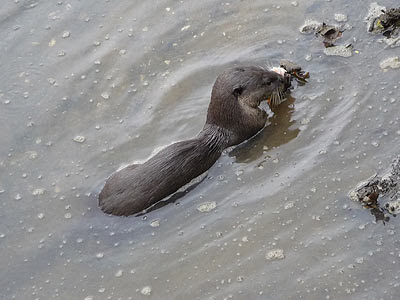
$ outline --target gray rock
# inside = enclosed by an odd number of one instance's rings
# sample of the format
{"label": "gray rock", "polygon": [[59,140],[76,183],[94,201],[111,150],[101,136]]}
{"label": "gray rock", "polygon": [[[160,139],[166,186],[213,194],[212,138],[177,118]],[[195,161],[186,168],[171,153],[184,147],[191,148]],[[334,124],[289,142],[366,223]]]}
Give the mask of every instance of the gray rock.
{"label": "gray rock", "polygon": [[348,57],[352,56],[352,49],[353,49],[352,45],[337,45],[339,46],[335,46],[329,47],[324,49],[324,53],[329,56],[335,56]]}
{"label": "gray rock", "polygon": [[322,25],[322,23],[318,21],[314,20],[307,19],[303,25],[299,29],[301,33],[306,34],[311,34],[317,31]]}
{"label": "gray rock", "polygon": [[397,57],[390,57],[383,60],[382,60],[380,64],[380,68],[385,71],[389,69],[390,68],[395,69],[400,68],[400,62],[399,57],[395,56]]}

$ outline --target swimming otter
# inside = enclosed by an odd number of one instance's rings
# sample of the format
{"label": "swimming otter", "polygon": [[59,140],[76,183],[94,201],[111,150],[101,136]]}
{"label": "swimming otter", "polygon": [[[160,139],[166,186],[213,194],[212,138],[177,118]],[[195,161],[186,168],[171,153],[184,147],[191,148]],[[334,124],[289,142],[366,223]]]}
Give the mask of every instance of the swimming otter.
{"label": "swimming otter", "polygon": [[165,148],[142,164],[138,165],[131,165],[113,174],[107,181],[99,196],[99,206],[105,213],[126,216],[140,212],[173,193],[183,186],[209,169],[217,160],[225,148],[238,144],[250,138],[263,128],[267,120],[267,113],[258,107],[261,101],[265,100],[276,92],[280,93],[290,85],[290,80],[288,76],[283,76],[272,71],[258,67],[250,66],[248,67],[236,67],[228,70],[219,75],[213,87],[205,125],[199,134],[195,138],[175,143]]}

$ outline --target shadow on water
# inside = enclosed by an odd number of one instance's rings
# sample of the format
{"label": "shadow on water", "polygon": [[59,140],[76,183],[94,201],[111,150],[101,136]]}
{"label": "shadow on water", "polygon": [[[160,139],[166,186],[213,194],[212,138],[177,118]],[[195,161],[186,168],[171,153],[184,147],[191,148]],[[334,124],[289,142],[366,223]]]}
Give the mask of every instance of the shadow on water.
{"label": "shadow on water", "polygon": [[289,94],[286,101],[281,104],[273,110],[274,114],[269,120],[271,124],[267,126],[256,136],[247,142],[235,148],[234,150],[230,152],[229,156],[236,157],[236,162],[243,163],[247,163],[255,160],[262,156],[266,150],[280,146],[289,142],[298,136],[300,129],[298,128],[289,129],[297,122],[291,118],[295,109],[294,104],[295,99]]}

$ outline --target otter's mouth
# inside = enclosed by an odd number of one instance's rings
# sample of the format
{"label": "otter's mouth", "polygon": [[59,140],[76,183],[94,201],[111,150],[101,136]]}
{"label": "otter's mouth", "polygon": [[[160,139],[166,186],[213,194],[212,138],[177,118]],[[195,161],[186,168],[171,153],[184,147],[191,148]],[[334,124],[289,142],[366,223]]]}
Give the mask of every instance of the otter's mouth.
{"label": "otter's mouth", "polygon": [[254,108],[259,108],[259,107],[261,103],[261,102],[266,101],[268,97],[262,97],[258,99],[255,103],[253,107]]}
{"label": "otter's mouth", "polygon": [[254,101],[254,100],[247,104],[249,106],[254,109],[260,109],[260,106],[262,102],[267,101],[268,101],[268,100],[270,96],[271,95],[265,95],[267,96],[263,96]]}
{"label": "otter's mouth", "polygon": [[266,94],[261,97],[256,101],[252,103],[251,107],[256,109],[260,109],[260,107],[261,103],[265,101],[268,105],[270,109],[274,108],[286,100],[286,96],[285,95],[286,91],[284,87],[284,86],[277,88],[270,93]]}

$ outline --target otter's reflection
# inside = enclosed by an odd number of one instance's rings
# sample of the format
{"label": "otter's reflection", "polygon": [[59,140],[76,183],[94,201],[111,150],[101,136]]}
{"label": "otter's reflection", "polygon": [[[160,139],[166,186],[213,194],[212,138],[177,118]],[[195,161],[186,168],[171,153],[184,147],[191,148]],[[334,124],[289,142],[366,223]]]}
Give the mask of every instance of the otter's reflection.
{"label": "otter's reflection", "polygon": [[266,126],[259,134],[247,142],[235,148],[229,155],[236,157],[236,162],[242,163],[245,162],[250,162],[255,160],[262,156],[266,148],[270,149],[287,143],[297,137],[300,131],[299,128],[290,129],[291,126],[295,124],[296,121],[291,119],[294,109],[294,103],[295,99],[289,94],[286,101],[281,104],[273,110],[274,114],[269,120],[271,124]]}
{"label": "otter's reflection", "polygon": [[370,209],[370,213],[375,217],[375,222],[377,223],[381,221],[385,225],[388,221],[389,223],[390,218],[389,216],[384,209],[382,209],[379,205],[375,205],[370,207],[365,207]]}

